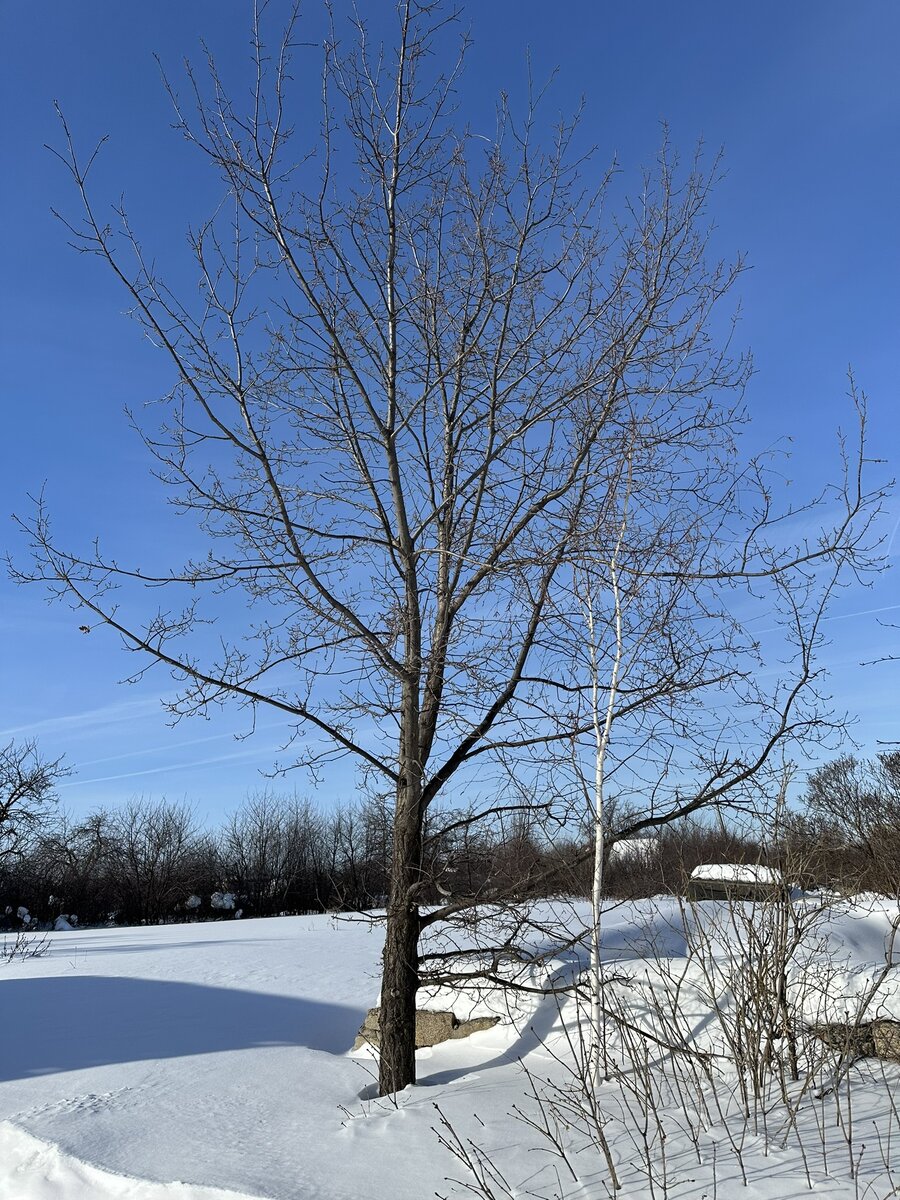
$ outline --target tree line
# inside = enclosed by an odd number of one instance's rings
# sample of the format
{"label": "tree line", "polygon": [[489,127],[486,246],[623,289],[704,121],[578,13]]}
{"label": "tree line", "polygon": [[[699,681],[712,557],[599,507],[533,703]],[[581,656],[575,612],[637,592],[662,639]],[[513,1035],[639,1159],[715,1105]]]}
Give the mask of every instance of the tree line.
{"label": "tree line", "polygon": [[[250,796],[216,828],[204,828],[189,804],[142,797],[74,819],[52,805],[52,783],[65,772],[61,764],[40,759],[32,745],[29,756],[8,746],[3,752],[0,776],[0,923],[11,929],[27,921],[46,926],[62,915],[83,925],[129,924],[384,908],[389,894],[393,817],[391,798],[357,800],[322,811],[306,799],[264,790]],[[848,891],[900,892],[900,751],[867,761],[844,755],[811,772],[799,803],[784,815],[778,828],[759,818],[745,826],[691,817],[664,827],[652,840],[616,842],[616,829],[629,823],[627,809],[611,804],[604,891],[608,897],[630,898],[681,891],[693,866],[711,862],[760,862],[782,867],[793,882]],[[494,823],[470,822],[466,810],[437,810],[428,835],[423,895],[427,904],[478,902],[500,904],[555,895],[589,897],[593,871],[590,821],[573,819],[551,830],[536,806],[513,815],[499,813]]]}
{"label": "tree line", "polygon": [[[47,810],[16,842],[16,847],[0,857],[0,917],[9,926],[22,923],[17,913],[22,908],[35,922],[50,923],[61,914],[82,924],[143,924],[227,916],[270,916],[286,913],[383,909],[388,895],[393,815],[389,803],[370,799],[318,811],[308,800],[263,791],[251,796],[216,829],[204,829],[188,804],[144,798],[100,809],[79,820]],[[582,853],[576,836],[550,843],[530,820],[499,820],[491,827],[451,832],[433,839],[429,853],[427,898],[436,905],[455,893],[488,900],[573,890]],[[453,823],[461,814],[444,812],[445,823]]]}

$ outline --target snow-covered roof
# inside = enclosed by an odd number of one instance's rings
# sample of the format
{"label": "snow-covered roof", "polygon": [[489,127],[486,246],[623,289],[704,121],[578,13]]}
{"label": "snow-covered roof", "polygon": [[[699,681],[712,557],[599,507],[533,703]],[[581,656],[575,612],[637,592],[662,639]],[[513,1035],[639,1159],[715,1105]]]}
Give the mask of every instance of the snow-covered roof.
{"label": "snow-covered roof", "polygon": [[646,860],[652,857],[658,847],[656,838],[629,838],[616,840],[610,850],[610,860],[616,860],[628,858]]}
{"label": "snow-covered roof", "polygon": [[693,869],[690,876],[691,880],[700,880],[754,884],[782,885],[783,881],[782,873],[774,868],[756,864],[729,864],[701,864]]}

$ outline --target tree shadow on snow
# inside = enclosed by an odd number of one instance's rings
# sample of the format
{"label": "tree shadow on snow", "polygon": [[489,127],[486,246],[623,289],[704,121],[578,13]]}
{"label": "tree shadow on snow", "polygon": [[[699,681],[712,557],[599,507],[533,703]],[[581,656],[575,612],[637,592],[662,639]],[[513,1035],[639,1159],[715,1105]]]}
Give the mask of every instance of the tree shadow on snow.
{"label": "tree shadow on snow", "polygon": [[364,1016],[364,1010],[316,1001],[176,982],[113,977],[68,976],[37,979],[4,979],[0,987],[0,1081],[104,1065],[269,1046],[298,1046],[334,1054],[346,1052]]}
{"label": "tree shadow on snow", "polygon": [[236,938],[226,941],[219,939],[192,940],[188,942],[137,940],[133,942],[123,942],[97,938],[86,938],[75,933],[68,933],[63,937],[58,935],[52,943],[52,953],[55,958],[74,960],[105,954],[184,952],[193,951],[207,947],[216,947],[227,951],[234,947],[245,945],[258,946],[267,940],[273,942],[279,939]]}
{"label": "tree shadow on snow", "polygon": [[[567,999],[564,994],[552,993],[541,997],[526,1024],[520,1026],[513,1042],[502,1052],[480,1063],[422,1074],[418,1081],[421,1085],[430,1086],[447,1084],[472,1074],[503,1066],[519,1064],[528,1054],[541,1050],[552,1032],[561,1027],[560,1005]],[[547,981],[549,987],[564,986],[572,982],[584,964],[578,955],[571,955],[569,961],[552,973]]]}

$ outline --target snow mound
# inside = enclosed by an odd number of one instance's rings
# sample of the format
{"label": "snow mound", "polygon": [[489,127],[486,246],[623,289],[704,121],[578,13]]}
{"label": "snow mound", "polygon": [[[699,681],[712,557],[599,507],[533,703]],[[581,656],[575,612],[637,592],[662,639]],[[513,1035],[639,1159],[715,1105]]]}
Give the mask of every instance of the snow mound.
{"label": "snow mound", "polygon": [[254,1200],[246,1194],[177,1182],[159,1183],[111,1173],[90,1165],[62,1152],[58,1147],[34,1137],[9,1122],[1,1122],[0,1127],[0,1196],[16,1200],[153,1200]]}

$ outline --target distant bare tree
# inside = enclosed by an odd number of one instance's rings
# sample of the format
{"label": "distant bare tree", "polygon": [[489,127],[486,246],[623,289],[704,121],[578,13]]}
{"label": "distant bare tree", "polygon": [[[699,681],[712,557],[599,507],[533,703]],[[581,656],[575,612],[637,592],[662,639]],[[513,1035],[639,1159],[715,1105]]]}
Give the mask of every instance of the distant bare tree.
{"label": "distant bare tree", "polygon": [[71,772],[61,759],[47,759],[42,756],[35,741],[29,740],[17,744],[13,741],[0,748],[0,860],[19,851],[29,834],[33,833],[56,801],[56,785]]}
{"label": "distant bare tree", "polygon": [[324,877],[324,823],[314,815],[309,804],[264,790],[251,796],[228,819],[219,837],[219,852],[222,873],[228,887],[239,894],[253,915],[268,915],[292,909],[298,900],[303,908],[315,908],[318,899],[317,886]]}
{"label": "distant bare tree", "polygon": [[[143,570],[60,546],[42,505],[27,527],[37,566],[23,574],[84,607],[87,622],[112,628],[146,664],[164,664],[184,686],[170,712],[188,716],[230,699],[254,711],[265,706],[293,718],[297,734],[281,770],[352,756],[372,794],[393,795],[390,874],[381,1000],[380,1090],[391,1093],[415,1080],[414,1017],[423,932],[461,909],[454,898],[428,913],[427,819],[451,786],[483,781],[469,824],[504,807],[488,797],[493,777],[518,781],[510,810],[535,791],[544,808],[570,805],[573,792],[551,782],[576,738],[591,738],[590,685],[568,651],[582,608],[569,583],[575,564],[608,562],[617,536],[622,463],[632,464],[634,537],[619,553],[619,581],[654,626],[617,699],[614,729],[632,721],[631,761],[652,741],[654,716],[704,750],[700,776],[688,778],[664,808],[642,795],[634,832],[731,797],[764,766],[778,741],[813,730],[819,717],[812,660],[822,603],[838,573],[861,569],[872,502],[859,481],[862,451],[848,450],[847,469],[813,535],[790,539],[763,467],[741,463],[734,444],[750,362],[729,350],[730,326],[718,310],[743,265],[710,261],[706,212],[717,166],[680,169],[668,143],[617,218],[605,218],[611,176],[581,151],[577,122],[546,126],[537,94],[517,120],[503,97],[488,132],[473,134],[454,115],[461,58],[444,54],[453,19],[431,0],[401,0],[396,46],[375,46],[358,15],[346,50],[334,31],[323,47],[320,116],[299,146],[289,97],[297,15],[272,53],[255,23],[255,76],[248,110],[241,109],[210,63],[210,87],[189,69],[193,116],[172,90],[180,130],[222,180],[224,203],[190,237],[201,289],[179,299],[118,208],[115,229],[87,190],[93,156],[80,158],[66,127],[65,162],[83,205],[82,220],[67,223],[76,248],[106,262],[130,296],[134,315],[171,362],[175,381],[160,432],[143,433],[176,506],[197,519],[206,547],[184,565]],[[755,647],[730,614],[728,590],[764,588],[771,581],[797,657],[789,683],[756,697],[761,725],[744,729],[740,753],[700,732],[698,695],[753,678],[743,655]],[[204,631],[224,590],[243,598],[246,627],[212,644]],[[157,611],[141,612],[142,588],[172,597]]]}
{"label": "distant bare tree", "polygon": [[76,914],[81,922],[92,923],[108,919],[116,906],[112,882],[116,867],[110,860],[111,839],[109,813],[96,811],[87,817],[75,822],[64,813],[47,828],[42,830],[20,872],[23,884],[28,884],[22,891],[37,912],[47,905],[47,916],[51,919],[60,914]]}
{"label": "distant bare tree", "polygon": [[189,806],[140,798],[109,814],[109,840],[107,848],[121,918],[132,923],[156,922],[171,914],[176,905],[184,902],[195,888],[196,853],[199,831]]}
{"label": "distant bare tree", "polygon": [[226,822],[219,839],[220,854],[223,876],[229,887],[246,899],[250,911],[255,915],[270,915],[275,897],[281,897],[289,884],[291,872],[285,808],[280,799],[266,791],[250,797]]}
{"label": "distant bare tree", "polygon": [[383,907],[388,893],[391,857],[392,811],[381,797],[373,797],[362,802],[339,805],[324,823],[324,847],[323,864],[329,906],[356,911]]}
{"label": "distant bare tree", "polygon": [[845,755],[821,766],[810,774],[803,797],[803,808],[788,825],[788,833],[795,847],[803,846],[812,872],[819,875],[817,882],[827,881],[844,887],[900,894],[900,751],[880,753],[873,761],[861,760],[852,755]]}

